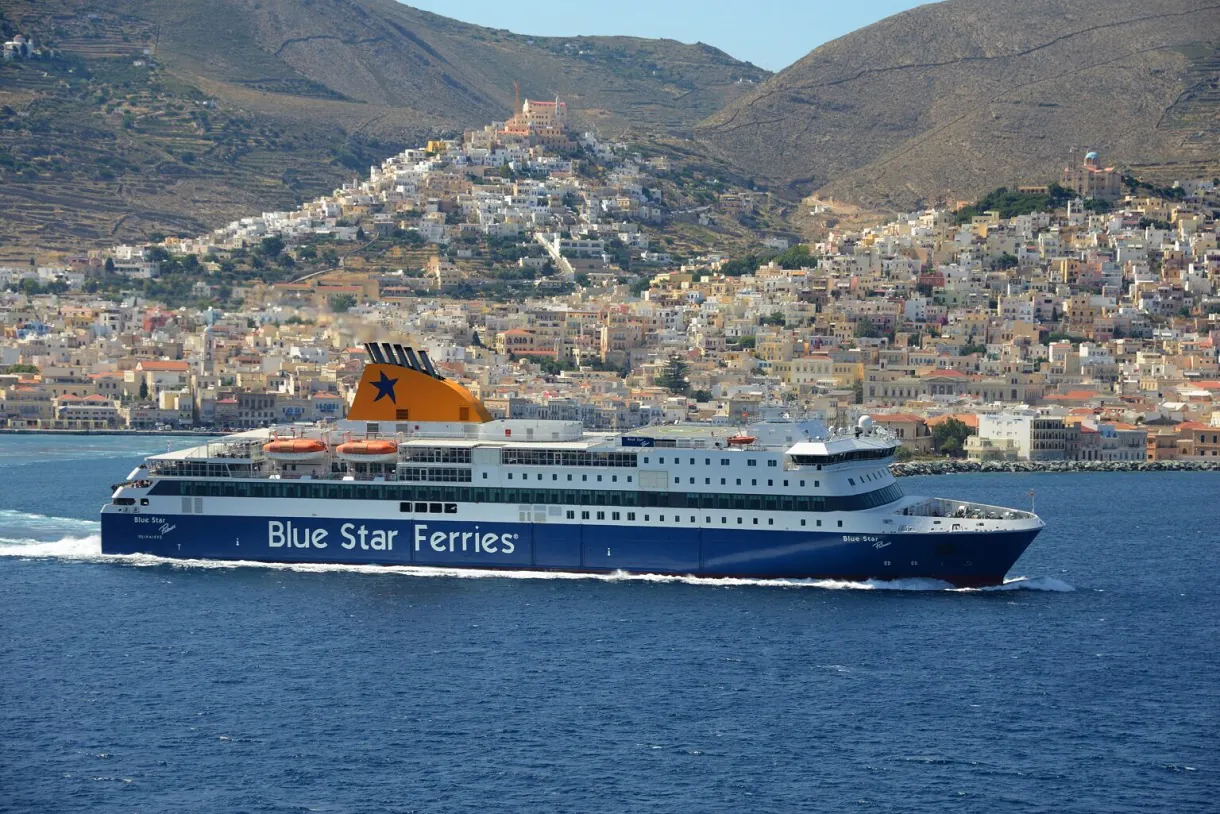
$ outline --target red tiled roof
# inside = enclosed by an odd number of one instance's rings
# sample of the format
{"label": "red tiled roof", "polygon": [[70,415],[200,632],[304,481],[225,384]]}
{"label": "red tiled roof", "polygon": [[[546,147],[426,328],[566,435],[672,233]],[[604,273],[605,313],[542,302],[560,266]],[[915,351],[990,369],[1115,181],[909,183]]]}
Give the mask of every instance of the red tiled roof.
{"label": "red tiled roof", "polygon": [[934,427],[951,419],[956,419],[971,428],[977,430],[979,422],[977,414],[965,413],[967,414],[950,414],[938,416],[928,419],[927,423],[929,427]]}

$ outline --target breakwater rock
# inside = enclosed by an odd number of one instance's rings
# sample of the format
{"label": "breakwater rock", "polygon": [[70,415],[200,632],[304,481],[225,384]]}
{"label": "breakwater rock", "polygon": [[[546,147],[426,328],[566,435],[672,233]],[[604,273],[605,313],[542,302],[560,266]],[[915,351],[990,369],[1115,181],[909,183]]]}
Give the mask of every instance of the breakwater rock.
{"label": "breakwater rock", "polygon": [[1178,461],[1174,460],[1150,461],[1003,461],[983,462],[964,460],[945,459],[926,461],[913,461],[891,464],[890,469],[895,477],[966,473],[1035,473],[1102,472],[1220,471],[1220,461]]}

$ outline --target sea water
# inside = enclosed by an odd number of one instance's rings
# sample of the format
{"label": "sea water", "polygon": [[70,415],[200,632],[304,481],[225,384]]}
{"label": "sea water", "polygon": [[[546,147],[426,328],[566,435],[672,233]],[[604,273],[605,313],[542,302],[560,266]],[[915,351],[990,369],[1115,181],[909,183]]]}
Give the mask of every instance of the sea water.
{"label": "sea water", "polygon": [[1220,778],[1220,473],[968,475],[901,480],[904,490],[1027,508],[1032,500],[1048,525],[1000,589],[962,590],[927,581],[857,583],[489,573],[366,566],[272,566],[100,556],[96,511],[141,455],[192,443],[181,438],[0,437],[0,811],[457,812],[461,811],[668,812],[910,811],[1065,812],[1215,811]]}

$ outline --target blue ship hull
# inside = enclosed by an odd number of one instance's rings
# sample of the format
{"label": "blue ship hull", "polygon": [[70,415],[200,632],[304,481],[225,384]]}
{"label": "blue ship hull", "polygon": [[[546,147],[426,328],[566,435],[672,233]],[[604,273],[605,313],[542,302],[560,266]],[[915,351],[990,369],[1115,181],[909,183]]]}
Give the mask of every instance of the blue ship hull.
{"label": "blue ship hull", "polygon": [[102,552],[111,555],[145,554],[170,558],[290,563],[406,565],[457,568],[606,573],[617,572],[749,578],[822,578],[848,580],[926,578],[968,587],[999,584],[1040,530],[924,534],[910,533],[872,535],[849,533],[642,526],[509,523],[482,524],[439,520],[347,520],[319,518],[277,520],[263,517],[102,513]]}

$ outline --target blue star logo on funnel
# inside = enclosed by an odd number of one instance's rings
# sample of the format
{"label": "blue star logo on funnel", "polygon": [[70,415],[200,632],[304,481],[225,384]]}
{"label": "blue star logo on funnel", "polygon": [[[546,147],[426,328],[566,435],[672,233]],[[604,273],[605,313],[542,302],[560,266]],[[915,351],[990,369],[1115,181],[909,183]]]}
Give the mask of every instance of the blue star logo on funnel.
{"label": "blue star logo on funnel", "polygon": [[383,397],[387,397],[395,404],[396,400],[394,389],[398,379],[394,379],[388,378],[383,370],[380,375],[380,380],[372,383],[377,389],[378,393],[373,401],[375,402],[380,401]]}

